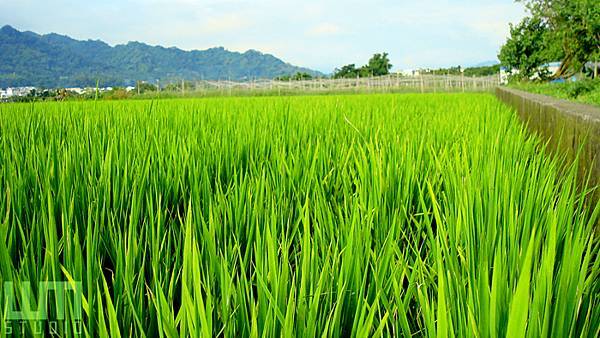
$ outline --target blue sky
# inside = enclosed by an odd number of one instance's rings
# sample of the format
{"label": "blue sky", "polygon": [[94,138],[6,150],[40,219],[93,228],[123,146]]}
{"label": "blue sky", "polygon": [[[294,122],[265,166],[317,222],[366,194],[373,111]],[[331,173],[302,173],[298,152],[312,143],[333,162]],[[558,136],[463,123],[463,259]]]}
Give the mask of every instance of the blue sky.
{"label": "blue sky", "polygon": [[471,65],[496,59],[497,52],[508,34],[508,22],[517,22],[526,14],[522,5],[511,0],[375,0],[368,1],[343,0],[253,0],[133,0],[125,1],[55,0],[51,1],[29,0],[0,0],[0,25],[9,24],[20,30],[29,30],[40,33],[58,32],[79,39],[101,39],[112,45],[135,41],[169,47],[174,46],[188,50],[222,46],[230,50],[243,51],[254,49],[277,56],[290,63],[328,72],[339,66],[351,63],[364,64],[374,52],[388,51],[395,70],[456,65]]}

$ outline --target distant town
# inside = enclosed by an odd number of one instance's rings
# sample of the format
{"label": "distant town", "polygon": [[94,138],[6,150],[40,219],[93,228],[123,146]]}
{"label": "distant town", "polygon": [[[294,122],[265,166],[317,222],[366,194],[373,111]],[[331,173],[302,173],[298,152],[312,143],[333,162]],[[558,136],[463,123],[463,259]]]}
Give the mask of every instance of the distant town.
{"label": "distant town", "polygon": [[[96,93],[108,93],[116,89],[112,87],[106,87],[94,88],[90,87],[84,88],[77,87],[49,89],[33,87],[34,86],[27,86],[23,87],[16,87],[0,88],[0,100],[5,101],[21,97],[38,97],[42,98],[47,97],[54,97],[58,95],[62,92],[68,95],[79,96],[88,94],[93,95]],[[121,89],[130,92],[136,89],[136,87],[130,86]]]}

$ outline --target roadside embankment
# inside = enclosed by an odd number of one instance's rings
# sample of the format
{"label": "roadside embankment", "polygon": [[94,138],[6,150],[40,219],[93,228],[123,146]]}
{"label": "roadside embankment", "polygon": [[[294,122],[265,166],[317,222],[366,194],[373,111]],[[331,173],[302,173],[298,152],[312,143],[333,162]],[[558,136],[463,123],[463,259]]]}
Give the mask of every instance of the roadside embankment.
{"label": "roadside embankment", "polygon": [[[495,95],[501,100],[515,109],[520,117],[531,131],[536,133],[549,142],[549,147],[553,150],[565,153],[570,159],[574,159],[577,152],[581,146],[579,176],[584,181],[589,175],[591,179],[591,185],[596,186],[600,184],[600,108],[593,106],[563,100],[510,88],[498,87]],[[597,202],[600,198],[600,191],[595,191],[593,200]]]}

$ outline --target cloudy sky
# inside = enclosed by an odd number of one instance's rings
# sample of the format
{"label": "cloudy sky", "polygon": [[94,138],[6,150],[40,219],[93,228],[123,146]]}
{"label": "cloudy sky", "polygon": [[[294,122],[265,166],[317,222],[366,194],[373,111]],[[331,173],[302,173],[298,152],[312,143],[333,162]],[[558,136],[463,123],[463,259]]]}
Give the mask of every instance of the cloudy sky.
{"label": "cloudy sky", "polygon": [[472,65],[496,59],[497,52],[508,35],[508,22],[517,22],[525,15],[522,5],[511,0],[281,0],[107,0],[100,1],[81,0],[0,0],[0,25],[9,24],[20,30],[28,30],[40,33],[58,32],[79,39],[101,39],[112,45],[135,41],[169,47],[174,46],[188,50],[222,46],[230,50],[241,51],[253,49],[272,54],[294,64],[328,72],[341,65],[351,63],[364,64],[374,52],[387,51],[396,70],[423,67],[435,67],[455,65]]}

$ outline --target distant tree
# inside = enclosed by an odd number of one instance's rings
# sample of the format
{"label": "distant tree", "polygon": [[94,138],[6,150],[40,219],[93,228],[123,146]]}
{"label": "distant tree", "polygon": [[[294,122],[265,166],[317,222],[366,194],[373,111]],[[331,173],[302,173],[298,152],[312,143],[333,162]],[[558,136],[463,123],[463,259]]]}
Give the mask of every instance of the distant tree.
{"label": "distant tree", "polygon": [[[498,74],[500,71],[500,63],[495,65],[488,66],[470,67],[464,68],[464,75],[467,76],[473,76],[480,77],[494,75]],[[438,75],[460,75],[463,71],[462,66],[456,66],[454,67],[444,68],[421,70],[421,74]]]}
{"label": "distant tree", "polygon": [[311,80],[313,77],[309,74],[305,72],[297,72],[296,74],[292,75],[283,75],[275,78],[275,80],[280,81],[294,81]]}
{"label": "distant tree", "polygon": [[286,75],[282,75],[275,78],[273,79],[276,81],[290,81],[292,77],[290,76],[292,75],[287,74]]}
{"label": "distant tree", "polygon": [[152,92],[157,91],[157,89],[156,85],[145,82],[138,82],[134,89],[134,92],[137,93],[139,92],[141,94],[147,92]]}
{"label": "distant tree", "polygon": [[293,80],[299,81],[306,80],[310,80],[313,78],[310,74],[303,72],[298,72],[293,76]]}
{"label": "distant tree", "polygon": [[357,69],[355,64],[346,65],[339,69],[336,68],[333,75],[333,78],[354,78],[358,77],[381,76],[389,74],[392,67],[389,61],[388,54],[386,53],[377,53],[369,60],[368,64],[361,67]]}
{"label": "distant tree", "polygon": [[421,75],[422,74],[427,74],[431,75],[435,74],[440,75],[460,75],[461,73],[461,69],[460,65],[455,67],[444,68],[432,69],[424,69],[420,70]]}
{"label": "distant tree", "polygon": [[116,87],[112,89],[112,90],[105,94],[103,96],[104,99],[113,100],[127,99],[132,95],[123,88]]}
{"label": "distant tree", "polygon": [[351,64],[343,66],[339,69],[336,68],[333,75],[333,78],[355,78],[360,75],[358,70],[355,65],[356,64]]}
{"label": "distant tree", "polygon": [[181,85],[177,83],[168,83],[164,88],[163,90],[166,91],[176,92],[181,91]]}
{"label": "distant tree", "polygon": [[[181,92],[182,90],[182,82],[180,81],[176,81],[174,82],[168,83],[164,88],[165,91],[177,92]],[[185,91],[195,90],[195,84],[192,82],[188,81],[184,81],[184,86]]]}
{"label": "distant tree", "polygon": [[387,52],[381,54],[377,53],[370,59],[367,65],[362,68],[362,73],[366,76],[379,76],[388,75],[392,67],[389,60]]}
{"label": "distant tree", "polygon": [[489,66],[475,67],[471,67],[465,68],[464,73],[465,76],[489,76],[497,74],[500,72],[500,64],[496,64],[496,65]]}

